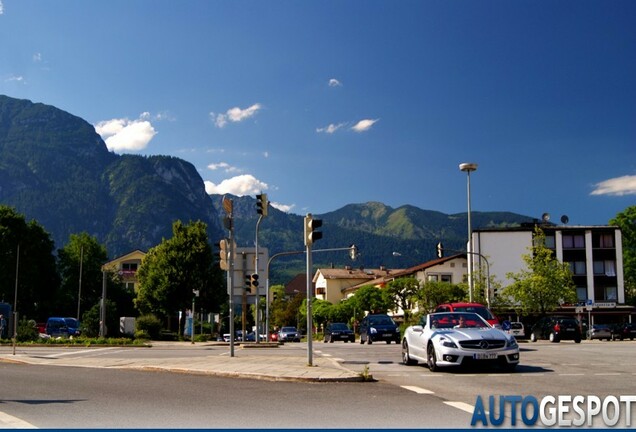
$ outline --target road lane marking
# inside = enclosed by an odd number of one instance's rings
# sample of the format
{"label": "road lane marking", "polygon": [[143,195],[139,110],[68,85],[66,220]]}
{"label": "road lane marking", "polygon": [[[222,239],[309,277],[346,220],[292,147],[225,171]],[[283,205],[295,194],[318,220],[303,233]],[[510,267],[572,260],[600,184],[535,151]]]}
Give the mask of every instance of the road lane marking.
{"label": "road lane marking", "polygon": [[622,374],[618,373],[596,373],[593,375],[598,376],[618,376]]}
{"label": "road lane marking", "polygon": [[412,391],[419,394],[434,394],[434,392],[420,387],[414,386],[401,386],[401,387],[410,391]]}
{"label": "road lane marking", "polygon": [[[103,351],[109,351],[111,352],[119,348],[109,347],[104,348],[97,348],[91,349],[79,350],[64,352],[42,356],[46,358],[56,358],[64,356],[81,355],[97,353]],[[120,348],[119,351],[123,351]]]}
{"label": "road lane marking", "polygon": [[[474,412],[474,406],[463,402],[443,401],[443,403],[449,406],[459,409],[468,413],[473,414]],[[489,414],[487,411],[484,413]]]}
{"label": "road lane marking", "polygon": [[0,428],[5,429],[33,429],[37,427],[23,420],[0,411]]}

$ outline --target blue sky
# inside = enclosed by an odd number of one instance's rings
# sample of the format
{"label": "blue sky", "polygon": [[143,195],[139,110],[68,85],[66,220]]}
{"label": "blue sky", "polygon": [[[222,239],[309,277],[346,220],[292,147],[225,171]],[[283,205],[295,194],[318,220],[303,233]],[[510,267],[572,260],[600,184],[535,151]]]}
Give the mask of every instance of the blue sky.
{"label": "blue sky", "polygon": [[379,201],[395,208],[406,204],[447,213],[466,212],[466,175],[457,168],[461,162],[476,162],[479,168],[470,176],[472,211],[510,211],[538,218],[547,211],[556,222],[565,213],[573,226],[603,224],[636,201],[636,2],[627,0],[577,1],[376,1],[268,1],[64,0],[58,1],[0,0],[0,94],[53,105],[91,122],[113,152],[149,155],[172,155],[192,162],[199,171],[209,192],[251,196],[264,191],[277,208],[297,214],[330,212],[347,204]]}

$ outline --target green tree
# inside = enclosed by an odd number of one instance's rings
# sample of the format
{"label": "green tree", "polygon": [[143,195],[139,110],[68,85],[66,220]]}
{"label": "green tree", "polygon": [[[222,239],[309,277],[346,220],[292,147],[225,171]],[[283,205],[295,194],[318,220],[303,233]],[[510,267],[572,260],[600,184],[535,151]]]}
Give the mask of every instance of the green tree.
{"label": "green tree", "polygon": [[468,297],[467,284],[456,285],[448,282],[432,281],[428,281],[423,284],[416,294],[418,309],[424,314],[432,312],[439,304],[452,302],[463,301]]}
{"label": "green tree", "polygon": [[405,322],[410,322],[411,312],[414,306],[416,299],[416,295],[421,287],[418,279],[414,277],[403,277],[395,279],[388,284],[386,289],[382,291],[385,293],[390,309],[396,311],[399,309],[403,310]]}
{"label": "green tree", "polygon": [[623,211],[617,214],[616,217],[610,220],[608,224],[620,227],[622,235],[623,267],[624,269],[624,284],[626,296],[626,303],[636,306],[636,206],[630,206]]}
{"label": "green tree", "polygon": [[59,286],[59,278],[57,273],[54,253],[54,244],[49,235],[42,226],[35,221],[26,222],[25,217],[9,206],[0,206],[0,300],[13,304],[17,285],[17,306],[13,309],[18,311],[21,319],[31,318],[42,321],[52,314],[56,313],[55,302]]}
{"label": "green tree", "polygon": [[382,290],[369,284],[358,289],[352,297],[357,310],[363,311],[367,311],[370,313],[384,313],[391,308],[388,300],[385,295],[382,294]]}
{"label": "green tree", "polygon": [[526,313],[537,313],[544,315],[549,311],[556,309],[560,303],[564,302],[568,303],[575,302],[577,298],[571,271],[568,264],[560,262],[555,258],[553,251],[545,246],[545,235],[541,229],[537,228],[534,233],[533,244],[529,249],[531,253],[522,256],[527,268],[517,273],[508,273],[507,277],[513,280],[512,284],[503,289],[502,295],[510,297],[512,302],[519,304]]}
{"label": "green tree", "polygon": [[135,302],[136,308],[143,314],[153,313],[161,318],[173,316],[180,310],[184,311],[192,305],[193,290],[199,290],[199,296],[196,303],[209,311],[218,311],[221,303],[225,298],[225,286],[218,267],[214,264],[212,249],[209,243],[205,223],[198,221],[185,225],[179,220],[173,223],[173,237],[150,249],[137,273],[139,281],[139,288]]}
{"label": "green tree", "polygon": [[[61,277],[59,301],[59,313],[65,316],[75,316],[79,319],[84,311],[89,309],[100,301],[102,294],[102,272],[101,267],[107,260],[107,252],[105,247],[98,242],[96,238],[84,232],[80,234],[72,234],[64,248],[58,250],[58,271]],[[78,296],[81,297],[78,303]]]}
{"label": "green tree", "polygon": [[[271,309],[271,324],[274,326],[279,328],[283,326],[298,326],[299,329],[304,328],[303,321],[301,317],[301,312],[303,301],[305,298],[305,293],[296,293],[296,295],[289,297],[278,296],[276,300],[273,301]],[[302,311],[302,317],[306,316],[306,312]]]}

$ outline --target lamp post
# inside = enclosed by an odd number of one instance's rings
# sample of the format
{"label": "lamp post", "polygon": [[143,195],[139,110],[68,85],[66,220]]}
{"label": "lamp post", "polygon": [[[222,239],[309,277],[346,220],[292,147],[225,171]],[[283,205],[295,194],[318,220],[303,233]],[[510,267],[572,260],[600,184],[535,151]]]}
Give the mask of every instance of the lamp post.
{"label": "lamp post", "polygon": [[471,211],[470,184],[470,173],[477,170],[477,163],[461,163],[459,166],[460,171],[467,173],[467,208],[468,230],[468,239],[467,248],[469,257],[468,274],[469,296],[469,301],[473,302],[473,273],[472,240]]}

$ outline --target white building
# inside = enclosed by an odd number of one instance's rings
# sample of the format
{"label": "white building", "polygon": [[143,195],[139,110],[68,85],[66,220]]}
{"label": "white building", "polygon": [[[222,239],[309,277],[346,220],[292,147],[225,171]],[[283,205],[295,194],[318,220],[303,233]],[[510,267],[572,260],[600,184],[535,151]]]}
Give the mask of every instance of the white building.
{"label": "white building", "polygon": [[[557,259],[570,265],[577,292],[578,304],[567,306],[561,309],[571,308],[572,312],[580,313],[583,306],[590,305],[596,315],[619,314],[629,314],[633,308],[625,305],[625,295],[623,273],[622,237],[619,226],[561,226],[545,224],[540,226],[546,237],[546,246],[554,250]],[[494,229],[482,229],[474,230],[472,235],[473,249],[473,267],[478,268],[480,259],[484,258],[488,261],[491,275],[505,286],[512,282],[505,276],[510,272],[516,273],[527,267],[521,256],[530,254],[535,224],[529,224],[518,228]]]}

